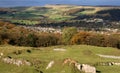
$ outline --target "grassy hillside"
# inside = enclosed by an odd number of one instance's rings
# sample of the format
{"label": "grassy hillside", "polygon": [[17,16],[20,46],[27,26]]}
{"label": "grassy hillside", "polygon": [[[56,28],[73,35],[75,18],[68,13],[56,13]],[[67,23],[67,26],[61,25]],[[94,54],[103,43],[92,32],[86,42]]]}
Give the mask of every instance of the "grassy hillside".
{"label": "grassy hillside", "polygon": [[[87,6],[83,6],[67,5],[47,5],[43,7],[20,7],[4,8],[0,8],[0,19],[11,21],[16,20],[20,20],[18,19],[23,20],[36,21],[36,20],[38,21],[43,20],[47,20],[60,21],[69,20],[80,16],[81,18],[81,15],[92,15],[92,17],[96,17],[95,16],[98,12],[106,10],[105,11],[108,13],[100,14],[101,15],[109,14],[109,11],[113,10],[114,12],[114,9],[118,9],[120,12],[120,8],[118,7],[101,7]],[[118,13],[116,15],[120,13],[118,11]],[[112,15],[111,13],[110,15]]]}
{"label": "grassy hillside", "polygon": [[[102,47],[88,46],[84,45],[80,45],[64,46],[59,46],[43,47],[38,48],[28,47],[21,47],[5,45],[1,45],[0,48],[0,52],[2,52],[4,53],[4,57],[9,56],[16,59],[23,59],[28,60],[33,63],[33,62],[37,63],[33,65],[29,67],[30,66],[24,66],[18,67],[14,65],[12,65],[6,64],[1,61],[0,62],[0,72],[3,73],[40,73],[36,70],[40,70],[44,72],[43,73],[74,73],[72,67],[67,65],[66,66],[62,66],[62,63],[65,58],[70,58],[75,60],[79,62],[79,63],[83,63],[92,65],[96,67],[98,71],[101,71],[101,73],[120,73],[119,66],[97,66],[96,64],[99,62],[120,62],[120,60],[118,59],[116,59],[102,58],[96,55],[97,54],[113,55],[120,56],[120,50],[116,49],[117,48]],[[47,70],[45,69],[48,63],[53,60],[55,61],[55,63],[52,68],[51,68]],[[52,50],[57,48],[62,48],[67,50],[65,51],[54,51]],[[20,50],[22,51],[22,53],[17,55],[13,53],[16,51],[17,51]],[[28,49],[29,51],[30,49],[31,53],[27,52]],[[75,73],[79,73],[77,70]]]}

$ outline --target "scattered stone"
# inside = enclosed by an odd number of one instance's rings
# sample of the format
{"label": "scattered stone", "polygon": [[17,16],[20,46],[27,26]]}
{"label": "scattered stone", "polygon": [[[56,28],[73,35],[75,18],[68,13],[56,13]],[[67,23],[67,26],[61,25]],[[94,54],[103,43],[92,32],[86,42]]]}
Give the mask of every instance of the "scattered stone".
{"label": "scattered stone", "polygon": [[96,73],[96,68],[92,66],[85,64],[83,64],[79,67],[81,67],[81,71],[85,72],[86,73]]}
{"label": "scattered stone", "polygon": [[24,63],[29,66],[32,64],[29,62],[24,60]]}
{"label": "scattered stone", "polygon": [[82,65],[78,63],[76,63],[75,66],[80,72],[82,69],[81,70],[82,66]]}
{"label": "scattered stone", "polygon": [[110,66],[115,65],[120,66],[120,62],[101,62],[96,64],[99,66]]}
{"label": "scattered stone", "polygon": [[22,50],[19,50],[12,52],[17,55],[18,55],[22,54]]}
{"label": "scattered stone", "polygon": [[4,53],[0,53],[0,58],[2,58],[3,54]]}
{"label": "scattered stone", "polygon": [[52,67],[55,62],[53,61],[52,61],[47,65],[46,70]]}
{"label": "scattered stone", "polygon": [[76,63],[75,66],[78,70],[86,73],[96,73],[96,68],[92,66],[86,64],[82,64]]}
{"label": "scattered stone", "polygon": [[100,62],[95,65],[100,66],[111,66],[112,64],[113,63],[105,62]]}
{"label": "scattered stone", "polygon": [[109,66],[112,66],[114,64],[112,63],[108,63]]}
{"label": "scattered stone", "polygon": [[4,62],[9,64],[13,64],[19,66],[23,65],[27,65],[30,66],[31,64],[31,63],[25,60],[21,60],[9,58],[4,58],[2,59],[3,61]]}
{"label": "scattered stone", "polygon": [[74,60],[69,58],[65,58],[67,59],[64,59],[63,64],[64,65],[68,63],[70,65],[75,64],[73,65],[77,64],[77,61]]}
{"label": "scattered stone", "polygon": [[0,56],[3,56],[3,53],[0,53]]}
{"label": "scattered stone", "polygon": [[114,62],[111,63],[114,65],[120,66],[120,63]]}
{"label": "scattered stone", "polygon": [[31,62],[32,65],[36,66],[42,63],[42,61],[35,59],[34,58]]}
{"label": "scattered stone", "polygon": [[92,66],[85,64],[80,64],[76,61],[69,58],[66,58],[63,63],[63,65],[67,64],[68,63],[70,65],[74,65],[80,72],[91,73],[96,73],[96,68]]}
{"label": "scattered stone", "polygon": [[97,55],[104,58],[109,58],[116,59],[120,59],[120,56],[106,55],[98,54]]}
{"label": "scattered stone", "polygon": [[66,51],[66,49],[58,48],[52,50],[56,51]]}

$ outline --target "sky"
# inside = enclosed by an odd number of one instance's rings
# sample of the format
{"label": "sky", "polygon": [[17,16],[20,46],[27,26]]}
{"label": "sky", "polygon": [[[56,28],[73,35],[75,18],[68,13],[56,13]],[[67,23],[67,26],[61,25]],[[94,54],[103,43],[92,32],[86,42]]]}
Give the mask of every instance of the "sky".
{"label": "sky", "polygon": [[94,5],[92,6],[99,5],[113,5],[120,6],[120,0],[0,0],[0,7],[8,7],[23,6],[43,6],[47,4],[66,4],[81,5]]}

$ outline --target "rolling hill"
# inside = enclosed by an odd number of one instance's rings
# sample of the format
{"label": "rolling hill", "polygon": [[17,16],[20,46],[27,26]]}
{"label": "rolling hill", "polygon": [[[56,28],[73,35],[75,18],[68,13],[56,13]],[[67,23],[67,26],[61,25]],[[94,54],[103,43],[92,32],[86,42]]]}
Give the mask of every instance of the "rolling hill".
{"label": "rolling hill", "polygon": [[[69,20],[73,18],[74,18],[84,15],[88,15],[88,18],[90,14],[90,17],[95,17],[95,16],[99,18],[99,16],[103,16],[104,14],[104,16],[108,14],[110,17],[111,15],[110,19],[111,18],[113,17],[111,16],[115,16],[112,14],[119,15],[120,14],[120,7],[103,7],[95,6],[97,7],[93,6],[84,6],[68,5],[47,5],[43,7],[18,7],[4,8],[0,8],[0,18],[4,20],[8,20],[11,19],[11,20],[15,19],[18,20],[16,19],[31,20],[39,20],[46,19],[58,21]],[[115,20],[120,20],[119,17],[119,16],[117,18],[117,16],[113,18],[117,19]],[[116,12],[117,10],[117,14]]]}

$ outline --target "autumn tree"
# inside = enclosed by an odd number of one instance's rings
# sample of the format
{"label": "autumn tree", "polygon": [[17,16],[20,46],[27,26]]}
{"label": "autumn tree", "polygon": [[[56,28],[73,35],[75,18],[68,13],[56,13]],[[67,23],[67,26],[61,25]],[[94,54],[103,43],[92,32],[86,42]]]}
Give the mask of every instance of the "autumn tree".
{"label": "autumn tree", "polygon": [[90,37],[86,39],[88,40],[87,43],[88,45],[101,46],[105,46],[105,36],[100,34],[91,34],[93,35],[89,36]]}
{"label": "autumn tree", "polygon": [[119,35],[110,35],[105,37],[105,41],[106,47],[117,47],[119,43],[120,39]]}
{"label": "autumn tree", "polygon": [[77,28],[73,27],[67,27],[62,30],[63,34],[62,32],[62,37],[63,43],[68,44],[69,44],[71,39],[74,35],[75,34],[77,33]]}
{"label": "autumn tree", "polygon": [[82,31],[83,32],[80,32],[74,35],[71,40],[71,44],[87,44],[87,39],[90,35],[90,33]]}

